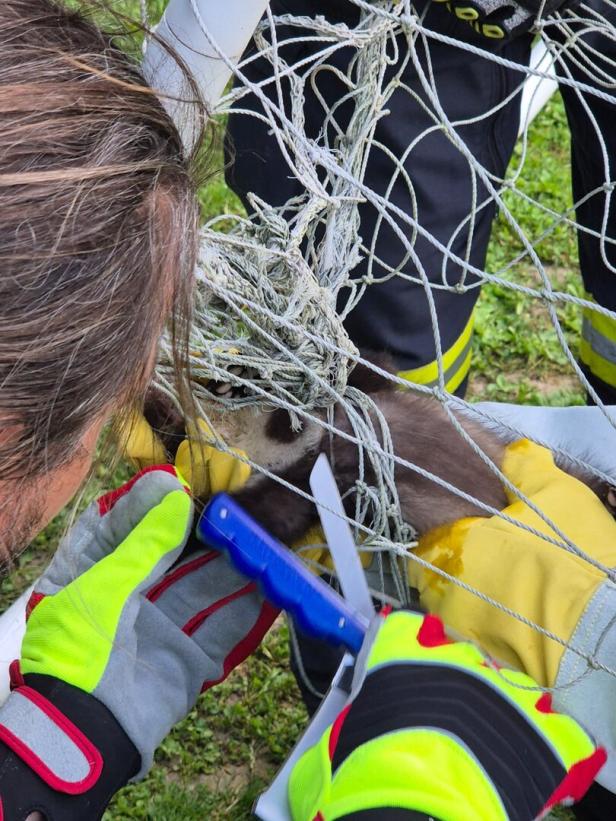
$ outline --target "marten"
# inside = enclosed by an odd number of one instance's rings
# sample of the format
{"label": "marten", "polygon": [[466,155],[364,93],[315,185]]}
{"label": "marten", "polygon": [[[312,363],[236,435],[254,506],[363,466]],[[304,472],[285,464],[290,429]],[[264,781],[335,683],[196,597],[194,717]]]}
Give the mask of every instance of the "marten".
{"label": "marten", "polygon": [[[441,403],[435,398],[412,389],[400,388],[394,382],[359,362],[351,372],[348,384],[362,391],[371,398],[387,422],[396,456],[429,472],[490,507],[500,510],[508,504],[499,478],[475,452],[454,427]],[[257,405],[249,405],[227,411],[214,398],[208,414],[213,426],[229,446],[243,450],[254,463],[264,467],[298,489],[310,494],[309,476],[317,456],[322,452],[328,455],[341,494],[354,487],[359,476],[359,453],[357,444],[328,431],[313,419],[304,419],[300,430],[294,431],[288,411],[280,408],[269,410]],[[287,545],[294,544],[318,519],[316,507],[312,502],[269,477],[254,473],[246,485],[234,495],[239,504],[274,536]],[[489,516],[484,509],[403,465],[395,465],[395,478],[402,518],[413,526],[419,536],[434,528],[467,516]],[[184,424],[181,416],[159,392],[151,390],[146,401],[145,416],[163,440],[171,455],[184,434]],[[483,425],[457,411],[456,417],[465,431],[494,464],[501,466],[506,446],[513,437]],[[615,495],[608,484],[557,458],[559,466],[589,486],[612,512]],[[353,432],[343,407],[336,405],[333,411],[333,426],[348,434]],[[362,358],[393,374],[392,362],[384,355],[364,354]],[[354,517],[355,495],[348,493],[345,504],[347,515]],[[369,484],[374,480],[369,459],[364,459],[364,481]],[[224,395],[230,391],[229,383],[212,385],[213,392]],[[325,420],[325,411],[315,415]]]}

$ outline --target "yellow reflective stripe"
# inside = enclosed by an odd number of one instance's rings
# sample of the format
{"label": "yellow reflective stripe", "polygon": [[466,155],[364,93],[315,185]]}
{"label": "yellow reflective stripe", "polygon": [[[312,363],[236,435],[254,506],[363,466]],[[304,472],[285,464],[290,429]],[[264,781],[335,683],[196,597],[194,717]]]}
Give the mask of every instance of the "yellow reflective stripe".
{"label": "yellow reflective stripe", "polygon": [[580,359],[594,375],[610,386],[616,388],[616,365],[604,359],[594,351],[586,340],[582,339],[580,345]]}
{"label": "yellow reflective stripe", "polygon": [[[580,347],[580,359],[593,374],[612,387],[616,387],[616,320],[595,311],[585,306],[583,310],[582,337]],[[589,294],[588,298],[593,299]]]}
{"label": "yellow reflective stripe", "polygon": [[383,807],[398,807],[412,809],[426,815],[453,821],[506,821],[507,816],[498,792],[480,764],[468,749],[454,737],[430,728],[418,728],[402,730],[380,736],[360,746],[349,755],[335,772],[328,800],[323,800],[319,809],[325,821],[332,821],[362,810]]}
{"label": "yellow reflective stripe", "polygon": [[584,316],[582,326],[582,337],[601,358],[613,364],[616,364],[616,342],[614,342],[595,328],[590,320]]}
{"label": "yellow reflective stripe", "polygon": [[[609,340],[616,343],[616,321],[610,317],[584,306],[583,311],[583,318],[588,320],[594,329]],[[593,297],[587,293],[587,298],[594,301]]]}
{"label": "yellow reflective stripe", "polygon": [[[472,315],[459,337],[449,349],[442,356],[442,365],[447,386],[451,383],[457,383],[456,387],[462,382],[468,372],[470,365],[470,352],[474,319]],[[431,386],[438,384],[439,367],[437,359],[420,367],[399,372],[400,377],[414,383]]]}

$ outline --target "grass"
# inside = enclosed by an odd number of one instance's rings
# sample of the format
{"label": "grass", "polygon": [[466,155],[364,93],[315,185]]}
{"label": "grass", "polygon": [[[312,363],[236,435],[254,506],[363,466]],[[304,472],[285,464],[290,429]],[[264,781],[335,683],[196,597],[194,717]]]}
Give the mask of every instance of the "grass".
{"label": "grass", "polygon": [[[157,752],[155,766],[145,782],[127,787],[117,796],[105,816],[106,821],[145,819],[152,821],[202,821],[206,819],[248,819],[255,796],[266,785],[294,743],[306,719],[288,663],[286,626],[282,623],[275,628],[256,654],[230,676],[228,681],[203,697],[194,711],[168,737]],[[503,286],[491,285],[484,287],[477,309],[471,397],[531,404],[571,404],[583,402],[583,393],[572,376],[543,306]],[[562,213],[570,204],[568,134],[561,100],[556,96],[531,128],[528,154],[519,188],[549,208]],[[66,519],[60,515],[16,562],[12,572],[0,585],[0,605],[6,606],[36,577],[55,548]],[[548,273],[559,288],[573,294],[581,294],[574,232],[561,226],[536,246]],[[489,252],[488,270],[499,270],[518,253],[518,242],[504,216],[498,215]],[[218,175],[200,194],[205,217],[240,208],[237,201]],[[506,201],[529,236],[538,237],[549,227],[550,219],[509,192]],[[575,350],[581,319],[570,306],[559,313],[568,339]],[[89,494],[120,482],[123,473],[112,473],[101,467]],[[502,276],[537,285],[537,276],[526,261]]]}
{"label": "grass", "polygon": [[[478,303],[471,394],[473,398],[533,404],[566,405],[584,403],[584,394],[557,339],[546,307],[535,298],[527,297],[502,285],[490,284],[484,287]],[[516,187],[546,208],[561,214],[571,207],[569,151],[569,134],[561,99],[557,95],[532,125],[529,135],[529,145],[522,176]],[[534,246],[555,289],[579,296],[583,296],[574,231],[560,226]],[[488,254],[487,271],[502,272],[502,278],[537,288],[541,281],[534,268],[525,260],[507,271],[506,266],[522,249],[504,214],[498,214]],[[554,220],[509,191],[504,200],[529,237],[541,237]],[[558,309],[558,316],[569,344],[576,352],[581,324],[580,312],[572,304]],[[521,155],[519,144],[510,166],[515,167]]]}
{"label": "grass", "polygon": [[276,627],[257,653],[222,685],[204,696],[195,710],[172,733],[157,752],[156,765],[146,782],[127,788],[118,796],[106,816],[108,820],[147,819],[153,821],[194,821],[206,819],[248,819],[253,801],[271,778],[293,744],[305,720],[294,679],[287,669],[286,626],[281,624]]}

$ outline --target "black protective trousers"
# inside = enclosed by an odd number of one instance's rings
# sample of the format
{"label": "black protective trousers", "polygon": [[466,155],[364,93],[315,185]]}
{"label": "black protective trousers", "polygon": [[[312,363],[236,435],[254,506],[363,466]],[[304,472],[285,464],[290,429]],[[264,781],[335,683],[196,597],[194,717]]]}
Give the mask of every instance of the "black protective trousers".
{"label": "black protective trousers", "polygon": [[[404,166],[413,184],[414,203],[401,175],[386,196],[390,202],[414,218],[436,240],[476,268],[483,269],[495,210],[493,203],[476,211],[472,220],[473,178],[468,161],[443,130],[434,129],[434,109],[411,59],[401,79],[417,98],[400,89],[387,102],[388,115],[380,120],[374,138],[399,159],[407,152]],[[354,272],[355,277],[371,276],[378,281],[369,286],[345,323],[352,338],[363,349],[390,352],[398,368],[414,382],[434,383],[436,350],[424,285],[399,276],[378,283],[389,268],[397,268],[407,252],[391,227],[379,221],[376,209],[369,202],[360,208],[363,244],[374,249],[372,265],[367,253]],[[421,37],[415,41],[416,58],[425,73],[429,66],[440,104],[460,139],[490,174],[502,179],[514,148],[519,122],[519,94],[507,105],[497,106],[517,88],[525,74],[431,38],[427,49]],[[615,106],[565,85],[561,86],[571,131],[574,201],[584,200],[577,210],[577,220],[588,230],[578,232],[581,269],[586,289],[599,304],[616,310],[616,295],[611,267],[616,265],[614,207],[605,218],[613,170],[606,166],[601,141],[610,160],[616,155]],[[253,191],[270,204],[281,205],[302,191],[301,183],[292,175],[266,125],[253,117],[231,114],[228,127],[228,182],[246,203],[246,193]],[[472,313],[479,289],[471,288],[461,292],[433,289],[448,388],[461,393],[469,369]],[[531,44],[530,35],[499,46],[479,36],[440,4],[421,1],[416,6],[427,28],[489,50],[523,66],[528,62]],[[602,398],[616,402],[616,332],[605,334],[605,323],[592,321],[594,314],[584,323],[588,343],[584,366]],[[610,93],[599,69],[614,77],[615,42],[593,31],[582,34],[585,49],[598,69],[566,59],[560,73]],[[318,94],[307,86],[304,111],[308,136],[319,140],[327,108],[339,102],[346,89],[332,71],[321,71],[317,80]],[[412,246],[429,282],[454,286],[463,279],[468,285],[477,280],[420,234]],[[321,15],[336,21],[355,22],[358,9],[346,0],[271,0],[274,14]],[[378,194],[385,195],[396,166],[383,150],[371,149],[364,182]],[[281,56],[291,64],[310,54],[312,45],[292,43],[280,49]],[[254,82],[271,76],[271,64],[261,57],[245,70]],[[328,63],[345,73],[353,49],[338,51]],[[605,17],[616,15],[603,0],[590,0],[589,4]],[[258,111],[261,105],[253,95],[241,99],[240,106]],[[402,271],[417,278],[418,266],[407,258]],[[339,107],[336,120],[344,129],[349,112]],[[484,202],[488,193],[477,179],[477,202]],[[279,30],[278,41],[297,35],[298,30]],[[552,25],[547,30],[556,42],[562,37]],[[264,89],[274,98],[274,83]],[[406,225],[402,229],[408,238],[413,231]],[[408,46],[400,37],[401,53]],[[289,91],[283,79],[283,96]]]}
{"label": "black protective trousers", "polygon": [[[468,219],[473,199],[473,179],[467,159],[442,130],[434,129],[433,108],[412,59],[401,78],[416,96],[398,90],[386,104],[390,114],[380,120],[374,138],[399,159],[407,151],[404,167],[413,183],[414,203],[401,176],[386,196],[454,254],[482,270],[496,208],[491,204],[476,211],[472,223]],[[616,283],[611,266],[616,266],[616,214],[610,200],[616,160],[616,106],[564,84],[561,88],[571,133],[571,156],[574,202],[582,201],[576,211],[581,272],[587,293],[601,305],[616,311]],[[520,84],[525,74],[454,46],[430,39],[428,49],[419,37],[415,57],[425,72],[429,65],[440,104],[461,139],[487,171],[502,179],[517,139],[520,95],[505,105],[499,106]],[[397,275],[382,282],[371,283],[345,323],[352,339],[362,349],[390,352],[399,370],[425,385],[433,382],[436,355],[433,330],[423,285]],[[265,124],[252,117],[231,114],[228,127],[228,182],[247,205],[246,195],[252,191],[270,204],[281,205],[302,191]],[[470,332],[478,288],[460,291],[433,290],[449,390],[464,392],[469,364]],[[586,374],[603,400],[616,404],[616,326],[608,320],[587,311],[581,360]],[[486,49],[523,66],[529,61],[531,36],[499,45],[481,38],[440,4],[419,1],[416,6],[427,28]],[[362,241],[375,252],[371,269],[367,254],[354,272],[354,276],[380,278],[389,268],[397,268],[407,253],[392,228],[378,222],[375,208],[370,203],[360,207]],[[558,74],[613,94],[601,71],[614,78],[615,42],[591,30],[581,34],[584,49],[596,67],[565,58]],[[299,637],[303,674],[296,676],[309,711],[315,710],[319,700],[304,683],[306,673],[317,692],[326,689],[340,657],[338,652]],[[429,281],[438,284],[473,283],[473,275],[451,261],[425,237],[416,237],[413,248]],[[322,99],[329,108],[340,100],[346,89],[332,71],[319,73],[317,94],[306,87],[305,115],[307,135],[318,140],[325,117]],[[274,14],[323,15],[331,20],[355,23],[357,11],[347,0],[271,0]],[[384,151],[371,150],[364,182],[377,193],[384,196],[396,166]],[[590,797],[599,804],[585,818],[616,818],[611,794]],[[282,46],[280,55],[292,64],[310,53],[310,44]],[[272,75],[270,63],[260,57],[245,71],[254,82]],[[603,0],[591,0],[586,4],[604,17],[616,20],[616,14]],[[345,74],[352,50],[339,50],[330,62]],[[239,106],[259,111],[260,103],[253,95],[242,99]],[[415,277],[419,271],[412,260],[405,260],[403,271]],[[341,108],[336,119],[344,129],[349,112]],[[486,200],[487,190],[478,181],[477,202]],[[552,25],[546,31],[559,43],[562,37]],[[278,31],[279,42],[298,31]],[[265,88],[274,97],[274,85]],[[400,50],[408,47],[401,37]]]}

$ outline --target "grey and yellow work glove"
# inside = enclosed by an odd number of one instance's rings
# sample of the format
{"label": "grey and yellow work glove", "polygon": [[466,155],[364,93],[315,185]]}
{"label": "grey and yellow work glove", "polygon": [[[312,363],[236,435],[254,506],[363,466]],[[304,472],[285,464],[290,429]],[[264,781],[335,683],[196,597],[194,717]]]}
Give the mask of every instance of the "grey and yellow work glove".
{"label": "grey and yellow work glove", "polygon": [[537,27],[539,21],[557,11],[561,12],[573,8],[579,4],[579,0],[518,0],[435,0],[459,19],[469,24],[476,33],[490,40],[502,40],[511,39],[530,32]]}
{"label": "grey and yellow work glove", "polygon": [[[189,490],[172,465],[144,470],[123,487],[99,499],[87,509],[60,546],[31,599],[21,658],[11,669],[13,691],[0,710],[0,817],[7,821],[23,821],[33,810],[40,810],[48,821],[94,821],[100,818],[112,795],[130,779],[145,775],[156,748],[172,727],[192,709],[201,691],[221,680],[257,646],[277,614],[255,591],[255,587],[233,569],[223,556],[202,546],[192,544],[193,506]],[[193,550],[183,557],[187,543]]]}
{"label": "grey and yellow work glove", "polygon": [[438,617],[401,611],[385,615],[372,643],[362,649],[356,665],[351,700],[315,746],[309,748],[297,762],[289,780],[289,802],[293,821],[376,819],[456,821],[530,821],[547,814],[554,805],[580,800],[605,760],[605,755],[572,718],[553,712],[549,695],[541,692],[532,679],[521,673],[497,668],[472,644],[449,640]]}

